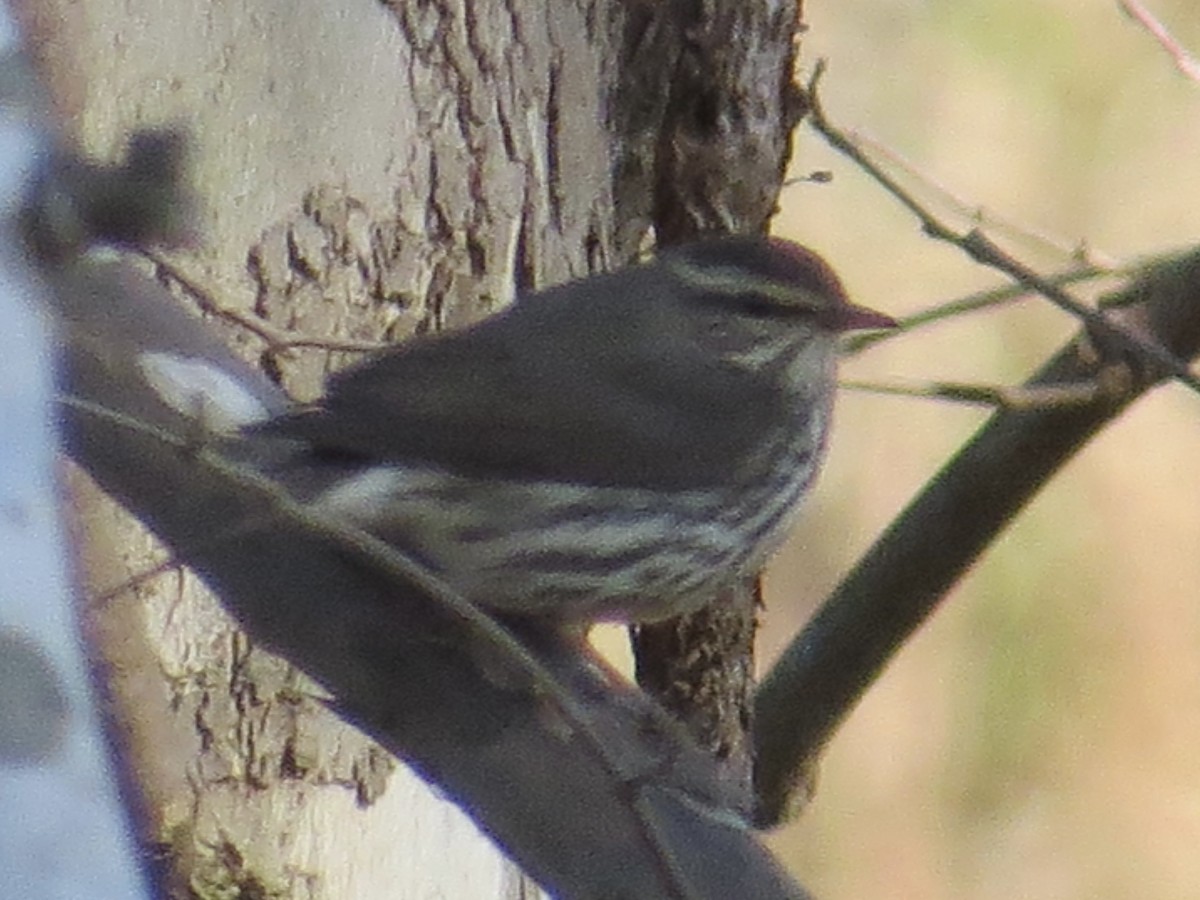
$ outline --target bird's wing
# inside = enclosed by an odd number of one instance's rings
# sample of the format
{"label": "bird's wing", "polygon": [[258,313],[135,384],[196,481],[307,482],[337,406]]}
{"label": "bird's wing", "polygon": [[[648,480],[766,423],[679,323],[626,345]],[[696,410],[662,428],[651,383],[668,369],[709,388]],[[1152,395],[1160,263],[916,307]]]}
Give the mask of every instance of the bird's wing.
{"label": "bird's wing", "polygon": [[[318,453],[375,460],[423,462],[466,474],[500,478],[541,478],[588,484],[681,489],[727,483],[756,439],[772,398],[747,373],[723,367],[677,335],[652,333],[652,323],[630,323],[596,312],[559,308],[552,299],[537,297],[522,302],[528,305],[467,330],[404,346],[334,377],[320,405],[271,421],[264,430],[305,439]],[[557,317],[576,316],[569,326]]]}

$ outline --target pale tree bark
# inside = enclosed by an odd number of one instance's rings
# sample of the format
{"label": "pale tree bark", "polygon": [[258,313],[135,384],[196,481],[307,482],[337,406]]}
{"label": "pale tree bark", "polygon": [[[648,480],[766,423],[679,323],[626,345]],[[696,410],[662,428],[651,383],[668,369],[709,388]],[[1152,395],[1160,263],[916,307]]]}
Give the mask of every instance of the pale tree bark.
{"label": "pale tree bark", "polygon": [[[212,305],[310,336],[371,343],[473,321],[507,303],[515,292],[620,263],[635,252],[647,227],[668,225],[679,236],[708,228],[760,229],[769,215],[786,154],[787,117],[760,103],[755,115],[774,116],[777,131],[736,184],[740,197],[710,199],[715,162],[677,136],[657,155],[670,104],[646,103],[679,78],[688,31],[653,4],[585,0],[546,4],[496,0],[393,3],[247,0],[216,5],[144,0],[48,0],[23,9],[37,63],[49,86],[56,120],[85,155],[110,160],[138,127],[180,126],[191,136],[190,176],[198,197],[192,247],[144,261],[184,304],[211,315]],[[85,622],[109,682],[112,718],[146,799],[145,840],[157,848],[173,897],[191,897],[237,887],[255,896],[326,898],[515,896],[528,888],[467,819],[359,733],[324,711],[303,675],[250,643],[191,575],[174,567],[132,584],[129,579],[165,563],[165,553],[140,527],[80,476],[74,478],[84,576],[92,596]],[[296,396],[313,397],[327,372],[351,358],[348,352],[291,351],[223,316],[210,322],[243,357],[263,364]],[[766,4],[760,12],[774,24],[775,69],[790,65],[791,4]],[[663,50],[657,72],[642,52],[636,80],[619,83],[621,46]],[[720,104],[687,96],[682,103],[725,129]],[[692,178],[679,154],[689,152],[705,169]],[[677,168],[681,184],[668,191],[661,165]],[[689,26],[705,19],[706,5],[696,3]],[[778,71],[766,92],[779,100]],[[764,135],[751,116],[746,131]]]}

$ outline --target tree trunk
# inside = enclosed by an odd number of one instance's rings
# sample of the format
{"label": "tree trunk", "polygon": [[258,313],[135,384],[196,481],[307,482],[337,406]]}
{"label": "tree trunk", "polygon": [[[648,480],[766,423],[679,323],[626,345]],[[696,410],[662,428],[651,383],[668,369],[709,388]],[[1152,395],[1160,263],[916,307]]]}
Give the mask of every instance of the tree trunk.
{"label": "tree trunk", "polygon": [[[761,228],[771,210],[787,147],[776,135],[738,183],[753,199],[749,215],[734,203],[695,204],[682,195],[712,194],[711,178],[689,179],[677,133],[660,153],[669,103],[655,88],[676,83],[685,30],[656,4],[580,0],[541,4],[513,0],[354,2],[240,0],[216,5],[145,0],[25,3],[26,25],[58,119],[85,155],[111,160],[134,128],[182,125],[191,138],[190,170],[198,201],[193,246],[144,261],[182,301],[207,316],[241,354],[268,367],[296,397],[313,397],[328,372],[355,357],[349,348],[474,321],[509,302],[514,293],[626,261],[654,223],[684,237],[690,228]],[[303,675],[250,643],[191,575],[173,566],[145,531],[80,476],[74,479],[84,577],[92,597],[85,624],[114,698],[110,714],[146,803],[143,837],[161,859],[172,897],[210,896],[216,888],[287,898],[496,897],[521,895],[521,880],[465,817],[365,738],[327,713]],[[287,348],[266,331],[213,312],[217,309],[329,342],[326,347]],[[790,64],[794,8],[786,3],[770,17],[782,39],[772,65]],[[689,95],[673,104],[710,113],[720,108]],[[788,117],[775,115],[774,128],[786,134]]]}

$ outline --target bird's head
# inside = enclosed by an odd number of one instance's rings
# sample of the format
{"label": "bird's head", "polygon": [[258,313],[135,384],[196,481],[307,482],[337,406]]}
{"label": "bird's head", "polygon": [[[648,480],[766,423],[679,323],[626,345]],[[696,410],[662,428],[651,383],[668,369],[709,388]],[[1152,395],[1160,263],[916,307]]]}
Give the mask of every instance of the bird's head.
{"label": "bird's head", "polygon": [[727,361],[747,369],[780,373],[788,382],[803,383],[831,365],[840,331],[895,327],[895,321],[887,315],[851,303],[833,269],[813,251],[784,239],[756,237],[724,237],[700,241],[664,251],[659,258],[666,271],[679,285],[698,339]]}

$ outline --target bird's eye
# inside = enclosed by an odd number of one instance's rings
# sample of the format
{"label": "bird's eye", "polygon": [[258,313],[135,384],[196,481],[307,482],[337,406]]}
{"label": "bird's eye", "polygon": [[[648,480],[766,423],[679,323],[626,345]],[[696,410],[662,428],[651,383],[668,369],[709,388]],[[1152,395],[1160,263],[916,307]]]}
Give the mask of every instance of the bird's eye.
{"label": "bird's eye", "polygon": [[775,318],[780,316],[781,310],[779,305],[763,297],[751,294],[739,298],[739,309],[743,314],[757,318]]}

